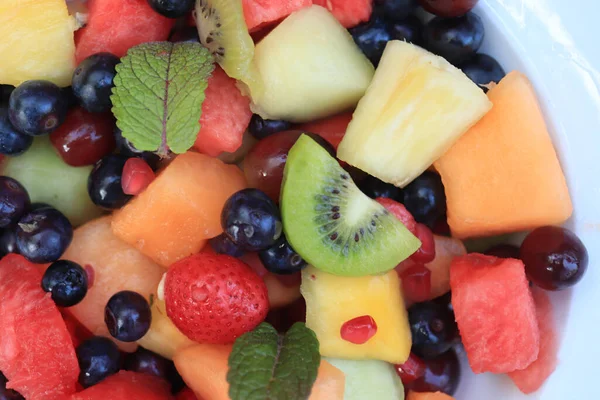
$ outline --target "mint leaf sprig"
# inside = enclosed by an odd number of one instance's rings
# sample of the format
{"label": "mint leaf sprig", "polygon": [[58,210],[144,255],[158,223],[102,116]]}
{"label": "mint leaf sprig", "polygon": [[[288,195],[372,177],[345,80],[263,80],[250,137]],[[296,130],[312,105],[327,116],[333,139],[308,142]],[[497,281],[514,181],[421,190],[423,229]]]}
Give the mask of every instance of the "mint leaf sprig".
{"label": "mint leaf sprig", "polygon": [[306,400],[309,396],[317,376],[320,363],[319,343],[314,332],[301,323],[295,323],[285,335],[280,335],[270,324],[262,323],[252,331],[243,335],[236,340],[229,358],[229,370],[227,376],[227,380],[229,384],[229,397],[233,400]]}
{"label": "mint leaf sprig", "polygon": [[197,43],[181,43],[158,42],[142,44],[131,49],[116,68],[117,72],[111,98],[113,105],[112,111],[123,134],[138,150],[155,152],[165,158],[170,150],[178,154],[187,151],[194,143],[200,128],[199,120],[209,78],[214,68],[213,58],[208,49]]}

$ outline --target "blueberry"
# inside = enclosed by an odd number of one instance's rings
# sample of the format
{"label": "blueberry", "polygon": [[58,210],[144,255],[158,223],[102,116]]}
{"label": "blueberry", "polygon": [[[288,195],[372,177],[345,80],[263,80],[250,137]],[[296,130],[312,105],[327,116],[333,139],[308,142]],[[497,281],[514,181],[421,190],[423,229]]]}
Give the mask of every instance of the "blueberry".
{"label": "blueberry", "polygon": [[58,86],[48,81],[36,80],[24,82],[11,93],[9,101],[9,118],[11,123],[19,132],[30,135],[35,136],[47,134],[55,130],[58,126],[64,122],[68,109],[68,103],[64,96],[64,94]]}
{"label": "blueberry", "polygon": [[22,396],[17,392],[11,389],[7,389],[6,387],[7,383],[7,380],[5,376],[0,372],[0,400],[25,400],[23,396]]}
{"label": "blueberry", "polygon": [[29,208],[30,211],[42,209],[47,208],[52,208],[52,206],[46,203],[42,202],[34,202],[33,204],[32,202]]}
{"label": "blueberry", "polygon": [[93,203],[103,208],[110,210],[119,208],[126,204],[132,197],[124,193],[121,184],[121,180],[123,169],[128,157],[120,155],[108,155],[99,160],[94,166],[88,179],[88,193]]}
{"label": "blueberry", "polygon": [[122,132],[119,128],[115,128],[114,135],[117,149],[120,154],[129,158],[132,157],[137,157],[141,158],[147,162],[150,167],[154,170],[156,170],[160,161],[160,157],[156,154],[152,152],[145,151],[141,151],[135,148],[130,141],[123,137]]}
{"label": "blueberry", "polygon": [[200,42],[199,35],[198,31],[196,27],[184,27],[184,28],[173,31],[169,37],[169,41],[176,43],[180,42],[187,42],[198,43]]}
{"label": "blueberry", "polygon": [[16,241],[19,253],[31,262],[36,263],[49,263],[58,260],[71,242],[73,237],[73,229],[71,224],[67,218],[59,211],[53,208],[44,208],[36,210],[30,211],[23,216],[19,221],[16,227]]}
{"label": "blueberry", "polygon": [[90,112],[105,112],[110,111],[112,104],[110,98],[113,85],[113,80],[116,74],[116,65],[120,62],[119,58],[112,54],[108,53],[98,53],[85,58],[74,71],[72,79],[72,90],[74,94],[83,108]]}
{"label": "blueberry", "polygon": [[408,314],[412,338],[412,350],[416,355],[425,359],[430,359],[438,356],[449,350],[457,337],[458,332],[453,313],[448,308],[433,302],[427,302],[423,303],[418,303],[409,308]]}
{"label": "blueberry", "polygon": [[26,190],[19,182],[12,178],[5,176],[0,176],[0,227],[6,227],[17,222],[28,208],[30,205],[30,199]]}
{"label": "blueberry", "polygon": [[221,254],[225,254],[234,257],[240,257],[244,255],[245,251],[233,243],[226,234],[222,234],[218,236],[209,240],[209,244],[216,253]]}
{"label": "blueberry", "polygon": [[42,279],[42,287],[45,292],[51,293],[51,297],[58,307],[71,307],[81,302],[87,293],[88,285],[88,281],[86,272],[81,266],[74,262],[66,260],[60,260],[51,264],[45,272]]}
{"label": "blueberry", "polygon": [[1,258],[8,254],[13,253],[18,254],[18,250],[16,242],[16,235],[14,226],[10,226],[5,228],[0,231],[0,258]]}
{"label": "blueberry", "polygon": [[418,5],[418,0],[375,0],[374,13],[381,16],[394,21],[399,21],[404,19],[411,15],[417,9]]}
{"label": "blueberry", "polygon": [[388,24],[383,19],[375,17],[368,22],[357,26],[349,30],[356,44],[367,57],[374,65],[378,65],[386,45],[391,39],[391,37]]}
{"label": "blueberry", "polygon": [[264,119],[260,116],[258,114],[254,114],[251,119],[248,128],[249,133],[257,139],[263,139],[273,134],[283,131],[289,130],[291,127],[291,123],[283,120],[274,120]]}
{"label": "blueberry", "polygon": [[132,291],[122,291],[113,295],[109,300],[105,308],[104,319],[110,334],[115,338],[124,342],[133,342],[142,338],[148,331],[150,327],[152,317],[149,302],[141,295]]}
{"label": "blueberry", "polygon": [[463,16],[454,18],[447,18],[435,17],[424,27],[424,45],[428,50],[445,58],[450,62],[456,65],[465,62],[473,57],[482,44],[484,36],[484,27],[480,17],[473,13],[469,12]]}
{"label": "blueberry", "polygon": [[118,372],[120,367],[120,353],[118,348],[113,341],[105,337],[96,336],[86,340],[77,347],[76,352],[80,368],[79,383],[85,388],[92,386],[100,382],[109,376]]}
{"label": "blueberry", "polygon": [[408,18],[391,23],[388,29],[390,30],[391,39],[409,42],[418,45],[422,45],[423,25],[418,18],[413,16],[408,17]]}
{"label": "blueberry", "polygon": [[425,224],[432,228],[438,219],[446,214],[446,201],[444,188],[439,175],[430,171],[426,171],[404,188],[404,204],[407,209],[413,216],[417,222]]}
{"label": "blueberry", "polygon": [[79,101],[77,97],[75,95],[73,91],[71,86],[67,87],[60,88],[66,101],[69,109],[75,107],[79,105]]}
{"label": "blueberry", "polygon": [[173,362],[153,352],[140,347],[133,353],[131,353],[126,356],[124,364],[124,369],[130,371],[152,375],[168,380],[171,370],[174,366]]}
{"label": "blueberry", "polygon": [[271,247],[258,253],[259,257],[266,269],[270,272],[276,274],[291,274],[299,271],[306,267],[307,264],[298,253],[297,254],[288,242],[283,233],[276,243]]}
{"label": "blueberry", "polygon": [[371,198],[376,198],[381,197],[390,198],[395,200],[399,202],[403,202],[403,193],[401,189],[391,184],[386,183],[370,175],[365,178],[359,183],[359,187],[365,194]]}
{"label": "blueberry", "polygon": [[10,122],[8,115],[8,109],[3,106],[0,110],[0,154],[14,156],[22,154],[30,147],[33,142],[33,137],[29,135],[19,132]]}
{"label": "blueberry", "polygon": [[259,251],[273,246],[282,233],[282,224],[280,214],[278,209],[274,202],[263,192],[257,189],[244,189],[232,195],[226,202],[221,214],[221,224],[228,237],[238,246],[248,251]]}
{"label": "blueberry", "polygon": [[179,18],[184,16],[189,13],[193,10],[195,4],[195,0],[148,0],[148,4],[152,7],[153,10],[162,15],[169,18]]}
{"label": "blueberry", "polygon": [[479,53],[474,56],[474,57],[461,65],[459,66],[462,70],[472,81],[480,86],[486,93],[488,89],[484,86],[492,82],[498,83],[506,74],[501,65],[492,57],[488,55]]}

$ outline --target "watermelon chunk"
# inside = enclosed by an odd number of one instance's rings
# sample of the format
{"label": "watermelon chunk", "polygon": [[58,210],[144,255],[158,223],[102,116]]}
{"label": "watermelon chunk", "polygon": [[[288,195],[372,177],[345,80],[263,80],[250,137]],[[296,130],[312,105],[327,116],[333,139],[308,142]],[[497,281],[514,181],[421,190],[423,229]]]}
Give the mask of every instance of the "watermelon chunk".
{"label": "watermelon chunk", "polygon": [[369,20],[372,12],[372,6],[373,0],[313,0],[313,4],[319,5],[329,10],[344,27],[348,28],[353,27],[361,23]]}
{"label": "watermelon chunk", "polygon": [[79,369],[74,347],[69,332],[57,307],[48,294],[41,289],[42,274],[37,267],[25,260],[22,256],[11,254],[4,257],[0,262],[0,369],[8,379],[7,387],[16,390],[28,399],[41,400],[63,400],[67,396],[75,392]]}
{"label": "watermelon chunk", "polygon": [[175,21],[160,15],[151,8],[146,0],[88,0],[88,19],[85,27],[77,31],[75,35],[76,45],[76,58],[77,64],[90,55],[100,52],[108,52],[120,57],[124,56],[129,48],[146,42],[161,41],[166,41]]}
{"label": "watermelon chunk", "polygon": [[471,368],[476,373],[490,372],[497,373],[505,373],[525,368],[537,359],[540,346],[540,332],[538,327],[535,307],[525,274],[524,265],[519,259],[503,259],[474,253],[454,258],[450,267],[450,283],[452,294],[452,301],[458,326]]}
{"label": "watermelon chunk", "polygon": [[537,314],[538,324],[540,331],[540,349],[538,359],[524,369],[509,373],[508,375],[523,393],[528,394],[537,391],[556,368],[557,363],[558,339],[556,330],[552,304],[549,297],[546,292],[541,289],[533,287],[532,292]]}
{"label": "watermelon chunk", "polygon": [[105,379],[99,383],[80,392],[71,396],[69,400],[170,400],[174,399],[170,393],[170,389],[167,382],[152,375],[127,371],[120,371],[120,372]]}
{"label": "watermelon chunk", "polygon": [[247,26],[250,32],[258,31],[264,27],[277,22],[283,19],[295,11],[313,4],[311,0],[242,0],[244,15]]}
{"label": "watermelon chunk", "polygon": [[250,108],[250,99],[242,95],[236,84],[235,80],[227,76],[221,68],[216,67],[208,82],[208,86],[205,92],[205,99],[202,106],[202,114],[200,120],[201,127],[194,146],[198,151],[211,156],[217,156],[223,152],[233,153],[242,145],[242,138],[252,116]]}

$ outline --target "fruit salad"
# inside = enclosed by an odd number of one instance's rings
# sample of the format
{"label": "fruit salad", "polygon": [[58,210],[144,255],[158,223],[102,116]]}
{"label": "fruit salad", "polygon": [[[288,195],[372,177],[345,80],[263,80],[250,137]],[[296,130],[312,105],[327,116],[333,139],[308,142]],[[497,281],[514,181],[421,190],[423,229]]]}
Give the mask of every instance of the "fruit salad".
{"label": "fruit salad", "polygon": [[506,71],[492,55],[479,53],[486,31],[473,0],[1,0],[0,25],[9,33],[0,44],[0,211],[0,400],[452,400],[460,384],[461,368],[504,376],[526,395],[538,391],[556,370],[559,340],[551,293],[571,288],[585,275],[589,258],[583,242],[563,225],[574,212],[567,185],[532,83],[522,71]]}

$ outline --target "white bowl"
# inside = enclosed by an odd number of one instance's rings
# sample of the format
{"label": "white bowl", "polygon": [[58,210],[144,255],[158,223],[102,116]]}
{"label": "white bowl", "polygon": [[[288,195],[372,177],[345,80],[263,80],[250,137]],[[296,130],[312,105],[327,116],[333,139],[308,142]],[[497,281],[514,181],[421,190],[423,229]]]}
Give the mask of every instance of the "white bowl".
{"label": "white bowl", "polygon": [[529,396],[520,393],[506,376],[486,374],[476,376],[470,371],[464,358],[462,379],[456,396],[456,400],[521,400],[532,399],[555,400],[590,400],[599,398],[598,392],[600,376],[600,271],[596,262],[600,253],[600,72],[600,20],[600,2],[592,0],[481,0],[475,11],[484,21],[486,36],[482,51],[498,59],[507,72],[515,69],[524,72],[533,83],[539,98],[566,176],[575,211],[566,226],[576,232],[588,249],[590,261],[587,272],[582,281],[571,290],[553,294],[561,338],[558,368],[539,391]]}

